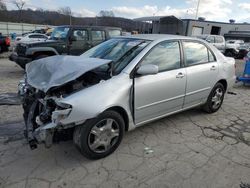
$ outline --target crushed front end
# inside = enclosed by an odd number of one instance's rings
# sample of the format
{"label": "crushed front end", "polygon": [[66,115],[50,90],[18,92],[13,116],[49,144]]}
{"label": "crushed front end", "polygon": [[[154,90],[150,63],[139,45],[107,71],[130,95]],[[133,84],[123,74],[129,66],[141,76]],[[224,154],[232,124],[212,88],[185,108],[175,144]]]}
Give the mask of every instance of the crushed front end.
{"label": "crushed front end", "polygon": [[61,103],[59,101],[64,96],[55,96],[47,95],[41,91],[37,90],[26,83],[22,82],[19,86],[19,92],[22,97],[24,113],[24,117],[26,128],[24,132],[27,139],[30,145],[31,149],[35,149],[38,143],[44,143],[46,147],[50,147],[53,142],[70,139],[72,136],[70,128],[74,127],[74,124],[70,125],[62,125],[60,121],[67,117],[70,113],[72,108],[70,105]]}
{"label": "crushed front end", "polygon": [[74,93],[97,84],[111,77],[107,74],[100,74],[94,70],[98,67],[110,63],[110,60],[90,59],[83,59],[79,57],[63,56],[55,56],[39,60],[36,62],[32,62],[26,66],[26,75],[23,80],[21,80],[18,86],[18,92],[22,99],[24,113],[23,115],[26,127],[24,132],[31,148],[32,149],[37,148],[37,144],[44,143],[46,147],[50,147],[53,142],[63,141],[72,139],[74,128],[76,125],[74,121],[71,123],[62,123],[69,115],[71,112],[73,107],[69,104],[63,103],[61,101]]}

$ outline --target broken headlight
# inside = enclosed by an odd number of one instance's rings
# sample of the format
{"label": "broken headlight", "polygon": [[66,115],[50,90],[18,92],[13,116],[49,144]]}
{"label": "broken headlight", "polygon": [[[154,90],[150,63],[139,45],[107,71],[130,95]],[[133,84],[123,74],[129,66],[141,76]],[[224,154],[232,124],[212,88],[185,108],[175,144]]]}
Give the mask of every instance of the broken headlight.
{"label": "broken headlight", "polygon": [[57,101],[56,103],[57,105],[57,109],[56,107],[55,111],[52,112],[52,122],[56,124],[61,124],[61,121],[67,118],[69,115],[72,109],[72,106],[68,104]]}

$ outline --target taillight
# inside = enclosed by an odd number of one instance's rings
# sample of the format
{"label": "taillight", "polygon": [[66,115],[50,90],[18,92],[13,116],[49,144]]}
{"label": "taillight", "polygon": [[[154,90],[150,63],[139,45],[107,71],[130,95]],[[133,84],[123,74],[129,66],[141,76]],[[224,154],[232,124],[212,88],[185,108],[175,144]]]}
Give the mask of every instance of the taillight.
{"label": "taillight", "polygon": [[6,37],[5,42],[7,46],[10,46],[10,38],[8,37]]}

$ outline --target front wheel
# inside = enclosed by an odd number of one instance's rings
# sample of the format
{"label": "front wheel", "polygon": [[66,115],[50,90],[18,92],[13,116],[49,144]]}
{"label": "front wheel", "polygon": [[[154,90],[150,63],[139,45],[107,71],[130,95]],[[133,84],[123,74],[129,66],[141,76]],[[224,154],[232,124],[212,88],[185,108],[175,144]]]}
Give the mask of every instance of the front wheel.
{"label": "front wheel", "polygon": [[203,108],[206,112],[210,113],[214,113],[214,112],[218,111],[221,106],[223,102],[225,93],[225,89],[223,85],[221,83],[217,83],[212,90],[208,98],[206,103]]}
{"label": "front wheel", "polygon": [[124,120],[120,114],[114,111],[105,111],[96,118],[89,120],[87,120],[84,124],[79,126],[75,128],[74,135],[73,139],[75,144],[84,156],[90,159],[98,159],[103,158],[109,155],[115,151],[121,142],[124,134],[125,126]]}

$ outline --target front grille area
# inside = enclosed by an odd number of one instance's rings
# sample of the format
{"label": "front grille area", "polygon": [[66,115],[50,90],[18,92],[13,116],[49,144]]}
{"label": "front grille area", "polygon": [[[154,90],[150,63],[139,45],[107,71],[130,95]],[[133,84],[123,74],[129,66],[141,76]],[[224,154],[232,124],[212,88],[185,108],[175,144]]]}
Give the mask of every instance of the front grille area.
{"label": "front grille area", "polygon": [[16,49],[15,49],[17,54],[23,56],[25,55],[26,50],[26,46],[20,43],[21,44],[17,44]]}

